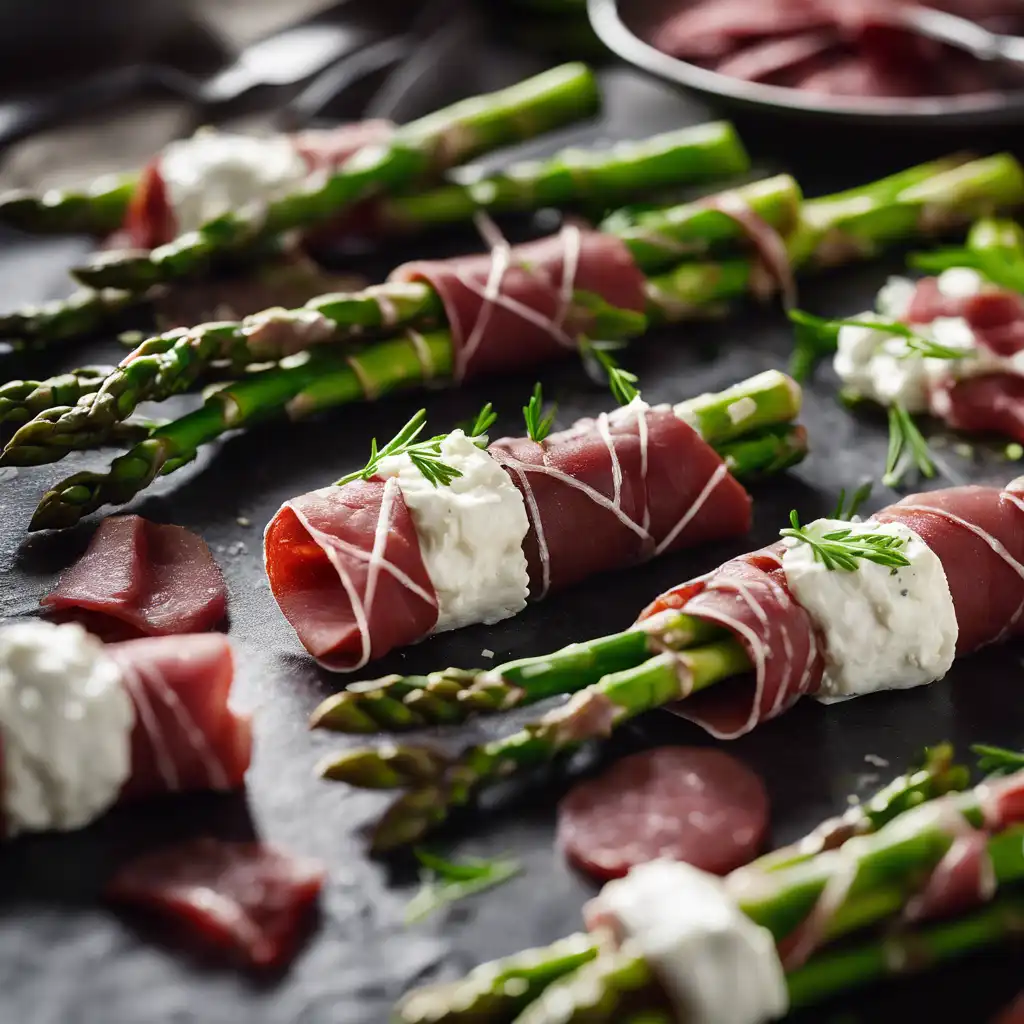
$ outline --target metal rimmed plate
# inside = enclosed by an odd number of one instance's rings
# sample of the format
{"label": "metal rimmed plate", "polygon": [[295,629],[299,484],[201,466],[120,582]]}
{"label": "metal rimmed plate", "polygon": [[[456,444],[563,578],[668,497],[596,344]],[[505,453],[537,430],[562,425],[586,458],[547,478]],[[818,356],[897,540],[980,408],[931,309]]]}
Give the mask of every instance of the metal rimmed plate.
{"label": "metal rimmed plate", "polygon": [[644,38],[659,11],[667,7],[662,0],[587,0],[588,12],[595,32],[616,55],[645,71],[683,87],[723,100],[732,105],[793,117],[809,117],[850,124],[916,128],[997,126],[1024,124],[1024,91],[927,98],[852,98],[817,95],[783,87],[750,82],[723,75],[673,57],[655,48]]}

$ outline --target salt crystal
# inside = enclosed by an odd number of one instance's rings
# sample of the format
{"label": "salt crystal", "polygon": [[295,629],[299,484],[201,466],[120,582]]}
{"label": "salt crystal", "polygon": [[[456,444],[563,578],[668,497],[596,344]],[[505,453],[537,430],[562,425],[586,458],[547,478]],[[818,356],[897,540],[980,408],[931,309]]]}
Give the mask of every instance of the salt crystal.
{"label": "salt crystal", "polygon": [[493,659],[495,656],[495,652],[489,649],[484,649],[480,652],[482,656],[489,659]]}

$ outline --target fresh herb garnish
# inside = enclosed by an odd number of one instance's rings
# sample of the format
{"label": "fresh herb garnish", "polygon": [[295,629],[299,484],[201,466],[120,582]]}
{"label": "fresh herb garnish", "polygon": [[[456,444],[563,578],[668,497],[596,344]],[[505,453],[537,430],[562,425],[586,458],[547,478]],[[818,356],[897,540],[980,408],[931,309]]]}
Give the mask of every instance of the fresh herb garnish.
{"label": "fresh herb garnish", "polygon": [[852,520],[863,503],[869,498],[873,488],[872,481],[866,481],[853,493],[848,508],[846,504],[846,489],[841,489],[837,505],[831,518],[837,520]]}
{"label": "fresh herb garnish", "polygon": [[382,448],[378,449],[376,437],[371,440],[371,456],[363,469],[350,473],[336,482],[338,486],[360,479],[368,480],[378,471],[381,461],[388,456],[407,455],[414,467],[418,469],[425,479],[434,486],[446,486],[462,474],[458,469],[443,462],[440,448],[447,435],[438,435],[422,441],[416,441],[426,425],[426,410],[420,409],[395,437]]}
{"label": "fresh herb garnish", "polygon": [[553,405],[545,415],[543,403],[542,386],[538,381],[535,386],[529,403],[522,408],[528,434],[531,440],[540,443],[550,434],[557,411],[557,405]]}
{"label": "fresh herb garnish", "polygon": [[780,531],[781,536],[795,539],[810,546],[816,561],[820,561],[828,570],[855,571],[858,567],[858,558],[891,568],[894,575],[899,567],[910,565],[909,559],[899,550],[907,543],[904,538],[888,534],[872,533],[854,534],[852,528],[844,528],[817,536],[800,525],[797,512],[793,510],[790,517],[791,527]]}
{"label": "fresh herb garnish", "polygon": [[1024,260],[1014,258],[1004,250],[978,250],[966,248],[948,248],[935,251],[912,254],[909,259],[910,265],[929,274],[939,274],[949,269],[960,268],[974,269],[991,283],[1010,290],[1024,293]]}
{"label": "fresh herb garnish", "polygon": [[596,363],[603,372],[613,396],[620,405],[627,405],[640,395],[635,385],[639,379],[636,375],[620,367],[610,352],[610,346],[583,340],[580,346],[585,360],[589,358]]}
{"label": "fresh herb garnish", "polygon": [[496,421],[498,417],[493,408],[492,403],[488,402],[483,407],[476,418],[465,432],[467,436],[477,441],[479,447],[485,447],[487,442],[486,434],[490,428]]}
{"label": "fresh herb garnish", "polygon": [[406,907],[405,924],[412,924],[422,920],[443,907],[462,899],[504,883],[522,870],[519,862],[509,857],[503,857],[491,861],[475,858],[459,863],[449,861],[420,848],[416,848],[414,852],[423,869],[421,873],[421,888]]}
{"label": "fresh herb garnish", "polygon": [[910,465],[914,464],[923,477],[932,478],[936,475],[936,467],[931,453],[926,442],[905,406],[897,402],[890,406],[888,415],[889,423],[889,444],[885,471],[882,481],[885,486],[894,487],[900,483]]}
{"label": "fresh herb garnish", "polygon": [[973,744],[970,749],[974,753],[979,755],[978,768],[987,774],[994,775],[1010,774],[1024,768],[1024,753],[1012,751],[1004,748],[983,744]]}

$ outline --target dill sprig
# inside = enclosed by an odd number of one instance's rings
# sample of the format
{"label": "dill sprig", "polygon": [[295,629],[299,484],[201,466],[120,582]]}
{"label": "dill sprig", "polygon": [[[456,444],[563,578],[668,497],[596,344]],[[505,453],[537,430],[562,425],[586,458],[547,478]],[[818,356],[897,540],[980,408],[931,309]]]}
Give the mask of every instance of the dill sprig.
{"label": "dill sprig", "polygon": [[856,571],[859,567],[858,560],[865,560],[890,568],[893,574],[901,567],[910,565],[909,560],[899,549],[905,546],[906,540],[898,536],[878,533],[854,534],[852,528],[844,528],[817,536],[800,525],[797,512],[793,510],[790,517],[791,527],[780,531],[781,536],[791,538],[810,546],[816,560],[821,562],[828,570]]}
{"label": "dill sprig", "polygon": [[837,520],[851,520],[856,516],[859,509],[870,496],[873,488],[873,483],[867,480],[852,494],[848,507],[846,503],[846,490],[841,488],[837,506],[831,518]]}
{"label": "dill sprig", "polygon": [[522,871],[519,862],[509,857],[487,860],[475,858],[459,863],[449,861],[417,847],[414,852],[423,869],[421,876],[422,886],[407,906],[405,916],[406,925],[416,923],[445,906],[503,883]]}
{"label": "dill sprig", "polygon": [[889,423],[889,444],[884,475],[881,480],[885,486],[894,487],[900,483],[911,465],[915,465],[921,475],[930,479],[936,475],[937,470],[929,447],[910,414],[902,403],[896,402],[889,407],[888,417]]}
{"label": "dill sprig", "polygon": [[639,389],[635,386],[638,380],[637,375],[620,367],[610,352],[608,345],[582,340],[581,348],[584,358],[596,363],[606,379],[614,398],[620,405],[625,406],[639,396]]}
{"label": "dill sprig", "polygon": [[415,468],[435,487],[448,485],[456,478],[462,476],[461,471],[443,461],[441,455],[441,445],[447,436],[442,434],[423,440],[417,441],[426,424],[426,409],[420,409],[391,441],[378,450],[377,438],[372,438],[370,459],[362,469],[346,475],[336,483],[340,486],[358,479],[368,480],[377,472],[383,459],[390,456],[407,455]]}
{"label": "dill sprig", "polygon": [[1024,753],[1012,751],[1004,748],[983,744],[973,744],[970,749],[974,753],[979,755],[978,764],[979,770],[989,775],[996,775],[1009,774],[1024,769]]}
{"label": "dill sprig", "polygon": [[557,411],[557,405],[552,405],[545,415],[541,383],[537,382],[535,386],[531,397],[527,405],[522,408],[529,438],[538,443],[543,442],[551,431]]}

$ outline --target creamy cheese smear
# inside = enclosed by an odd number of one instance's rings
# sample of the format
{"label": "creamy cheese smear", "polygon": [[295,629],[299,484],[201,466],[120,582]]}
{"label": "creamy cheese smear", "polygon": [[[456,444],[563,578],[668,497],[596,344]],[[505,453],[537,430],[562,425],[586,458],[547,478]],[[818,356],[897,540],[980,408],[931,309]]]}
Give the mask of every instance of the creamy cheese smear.
{"label": "creamy cheese smear", "polygon": [[679,1018],[689,1024],[762,1024],[785,1016],[789,1001],[785,977],[772,934],[743,914],[722,879],[684,863],[662,859],[633,868],[626,877],[607,883],[588,909],[588,919],[610,918],[618,924],[621,936],[636,948],[655,973]]}
{"label": "creamy cheese smear", "polygon": [[462,473],[448,484],[435,486],[415,467],[407,454],[382,459],[376,475],[382,478],[396,477],[415,525],[424,564],[439,599],[439,618],[433,632],[445,631],[476,623],[492,624],[517,614],[526,606],[529,590],[528,567],[522,544],[530,527],[523,498],[503,468],[460,430],[454,431],[441,442],[441,460]]}
{"label": "creamy cheese smear", "polygon": [[874,533],[897,537],[905,542],[899,549],[911,564],[894,568],[858,558],[856,570],[831,569],[816,559],[811,545],[792,537],[786,537],[783,567],[789,589],[809,615],[826,642],[826,668],[819,698],[825,701],[848,698],[887,689],[911,688],[936,681],[946,674],[954,661],[958,627],[952,597],[941,561],[919,536],[903,524],[819,519],[803,529],[816,538],[834,531],[849,529],[852,537]]}
{"label": "creamy cheese smear", "polygon": [[[906,340],[880,328],[847,325],[840,328],[834,364],[835,371],[851,393],[887,406],[900,401],[911,413],[931,411],[941,415],[942,392],[935,392],[942,383],[995,372],[1024,375],[1024,353],[1002,357],[985,346],[979,346],[969,324],[962,317],[940,317],[928,324],[915,326],[915,330],[942,346],[964,352],[960,359],[929,358],[908,350]],[[878,313],[864,313],[858,320],[900,319],[906,315],[915,292],[915,283],[905,278],[893,277],[880,292],[877,301]],[[940,292],[949,298],[965,298],[979,293],[987,286],[984,280],[974,269],[952,268],[939,275],[937,281]]]}
{"label": "creamy cheese smear", "polygon": [[116,663],[105,655],[103,645],[77,624],[55,625],[40,621],[25,621],[0,628],[0,746],[3,752],[3,817],[8,835],[24,831],[71,830],[89,824],[114,804],[131,770],[131,738],[135,710]]}
{"label": "creamy cheese smear", "polygon": [[208,130],[200,130],[192,138],[170,142],[160,157],[160,171],[180,234],[193,231],[224,214],[255,203],[265,204],[292,191],[306,180],[310,173],[307,163],[286,135],[259,137]]}

